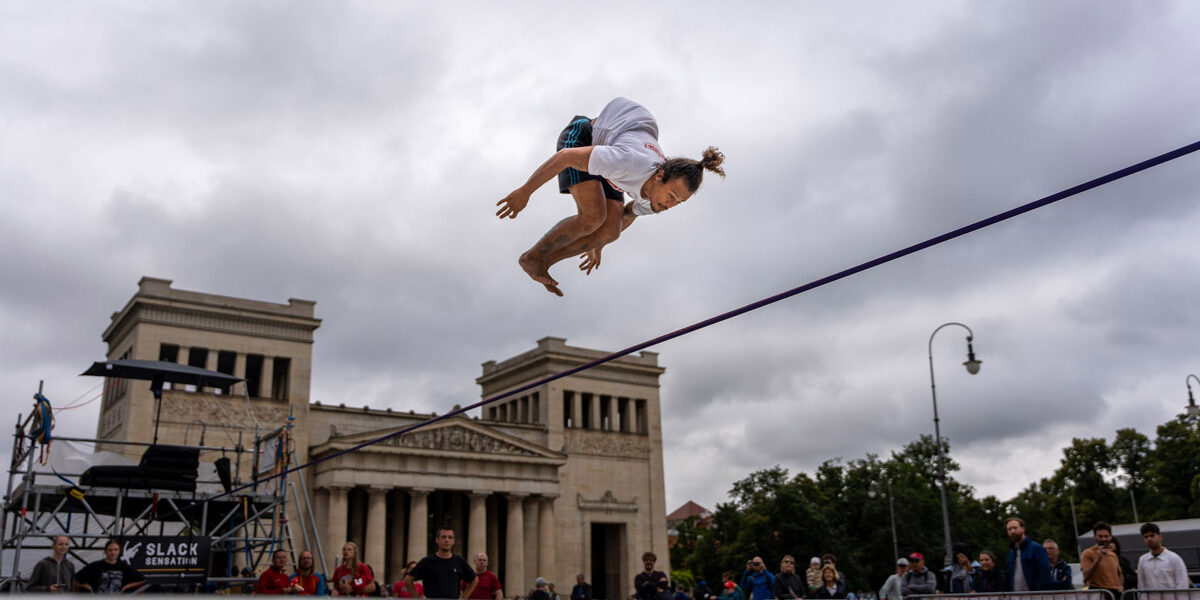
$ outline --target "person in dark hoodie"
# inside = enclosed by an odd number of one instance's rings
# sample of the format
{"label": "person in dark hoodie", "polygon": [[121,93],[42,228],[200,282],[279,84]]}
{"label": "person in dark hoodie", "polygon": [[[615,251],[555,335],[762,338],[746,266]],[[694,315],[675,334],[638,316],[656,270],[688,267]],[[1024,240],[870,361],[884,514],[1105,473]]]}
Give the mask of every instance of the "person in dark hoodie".
{"label": "person in dark hoodie", "polygon": [[1008,591],[1007,583],[1008,579],[1007,573],[1000,569],[996,554],[988,550],[983,550],[979,555],[980,571],[977,583],[976,591],[980,593],[995,593]]}
{"label": "person in dark hoodie", "polygon": [[64,535],[59,535],[54,538],[51,555],[44,558],[35,565],[29,580],[27,590],[33,592],[68,593],[72,591],[72,585],[75,575],[75,565],[65,557],[70,548],[70,539]]}
{"label": "person in dark hoodie", "polygon": [[774,598],[781,600],[794,600],[804,598],[807,586],[807,581],[795,572],[795,559],[790,555],[785,555],[781,561],[780,572],[775,578],[774,589]]}

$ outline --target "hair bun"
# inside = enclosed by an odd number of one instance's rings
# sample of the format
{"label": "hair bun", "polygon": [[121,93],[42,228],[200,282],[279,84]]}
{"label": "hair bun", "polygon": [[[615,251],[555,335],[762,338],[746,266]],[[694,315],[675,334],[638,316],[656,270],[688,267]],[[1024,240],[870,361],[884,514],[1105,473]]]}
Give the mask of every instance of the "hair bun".
{"label": "hair bun", "polygon": [[725,155],[714,146],[709,146],[703,153],[700,163],[703,169],[717,174],[724,178],[726,173],[721,166],[725,159]]}

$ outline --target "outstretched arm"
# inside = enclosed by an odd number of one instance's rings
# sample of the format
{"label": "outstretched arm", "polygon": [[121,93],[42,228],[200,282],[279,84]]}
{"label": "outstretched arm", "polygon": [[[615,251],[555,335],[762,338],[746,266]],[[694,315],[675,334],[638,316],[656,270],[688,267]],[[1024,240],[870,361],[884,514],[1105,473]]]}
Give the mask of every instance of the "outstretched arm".
{"label": "outstretched arm", "polygon": [[496,204],[501,207],[496,213],[499,218],[515,218],[526,206],[532,193],[556,176],[559,172],[569,167],[586,173],[593,146],[584,147],[566,148],[557,152],[540,166],[530,177],[528,181]]}

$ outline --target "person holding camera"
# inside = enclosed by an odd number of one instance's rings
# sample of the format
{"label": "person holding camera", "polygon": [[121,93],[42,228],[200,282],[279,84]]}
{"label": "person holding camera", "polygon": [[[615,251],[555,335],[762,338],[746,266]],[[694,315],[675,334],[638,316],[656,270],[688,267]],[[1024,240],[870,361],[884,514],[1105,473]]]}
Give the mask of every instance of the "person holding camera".
{"label": "person holding camera", "polygon": [[1117,551],[1114,547],[1111,526],[1104,522],[1097,522],[1092,529],[1096,545],[1084,550],[1080,557],[1080,567],[1084,580],[1085,586],[1090,589],[1105,589],[1113,592],[1114,597],[1120,597],[1123,591],[1123,579]]}

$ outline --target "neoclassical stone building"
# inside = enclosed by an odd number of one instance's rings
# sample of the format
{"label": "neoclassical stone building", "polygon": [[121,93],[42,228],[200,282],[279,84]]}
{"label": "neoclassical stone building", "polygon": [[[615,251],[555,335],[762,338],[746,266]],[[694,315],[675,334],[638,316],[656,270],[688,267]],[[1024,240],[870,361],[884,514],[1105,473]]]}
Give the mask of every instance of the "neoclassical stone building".
{"label": "neoclassical stone building", "polygon": [[[655,353],[643,352],[543,385],[483,408],[480,415],[452,417],[343,455],[338,452],[390,435],[435,416],[396,410],[309,401],[313,333],[320,326],[311,301],[292,299],[285,305],[172,289],[170,281],[143,277],[136,293],[103,333],[110,357],[167,360],[201,366],[246,378],[245,392],[237,385],[230,396],[206,389],[165,390],[159,437],[167,443],[196,443],[202,426],[211,445],[253,437],[256,428],[278,427],[290,414],[295,416],[297,460],[333,457],[305,471],[309,504],[288,511],[313,509],[329,569],[343,542],[356,541],[368,562],[391,583],[406,561],[429,553],[435,529],[446,524],[456,529],[461,554],[487,551],[510,597],[524,595],[539,575],[557,583],[564,596],[580,571],[594,584],[597,598],[627,598],[645,549],[660,555],[660,568],[667,568],[667,536],[658,380],[663,371]],[[531,350],[503,361],[486,361],[477,380],[485,399],[603,356],[605,352],[568,346],[562,338],[545,337]],[[154,400],[142,382],[115,382],[104,399],[97,434],[99,438],[150,441],[153,429]],[[294,530],[296,548],[306,544]]]}

